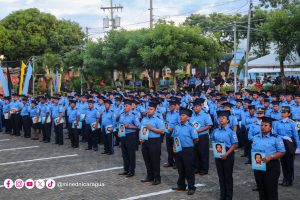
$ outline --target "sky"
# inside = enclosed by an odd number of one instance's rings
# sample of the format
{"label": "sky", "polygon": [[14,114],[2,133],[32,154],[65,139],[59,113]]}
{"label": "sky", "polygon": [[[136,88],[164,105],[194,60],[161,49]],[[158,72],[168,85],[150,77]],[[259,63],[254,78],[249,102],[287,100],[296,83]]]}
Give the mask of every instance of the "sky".
{"label": "sky", "polygon": [[[86,27],[90,28],[89,33],[91,38],[101,37],[107,29],[103,29],[103,18],[109,15],[109,11],[100,10],[102,6],[110,6],[110,0],[30,0],[0,0],[0,20],[12,12],[17,10],[35,7],[44,12],[50,13],[56,16],[57,18],[70,20],[78,22],[83,29]],[[248,10],[248,0],[153,0],[153,4],[154,22],[160,19],[172,20],[177,24],[183,23],[186,17],[192,14],[208,14],[214,12],[220,12],[230,14],[240,13],[241,14],[247,14]],[[123,10],[115,11],[114,15],[121,17],[121,27],[130,30],[137,29],[145,27],[149,27],[150,20],[149,13],[150,0],[113,0],[113,5],[119,5],[123,6]],[[254,0],[254,5],[258,4],[260,0]]]}

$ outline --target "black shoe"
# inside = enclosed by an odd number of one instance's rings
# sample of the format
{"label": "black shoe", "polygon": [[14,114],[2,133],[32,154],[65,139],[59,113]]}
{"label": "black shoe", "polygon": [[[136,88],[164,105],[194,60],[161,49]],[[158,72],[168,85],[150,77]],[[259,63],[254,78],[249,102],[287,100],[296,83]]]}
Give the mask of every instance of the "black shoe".
{"label": "black shoe", "polygon": [[174,190],[180,192],[186,191],[186,189],[184,188],[180,188],[177,186],[173,187],[172,186],[172,190]]}
{"label": "black shoe", "polygon": [[177,166],[175,165],[173,165],[173,169],[177,169]]}
{"label": "black shoe", "polygon": [[111,153],[107,153],[107,155],[113,155],[115,153],[109,152]]}
{"label": "black shoe", "polygon": [[92,148],[87,148],[84,150],[92,150]]}
{"label": "black shoe", "polygon": [[282,182],[277,185],[281,185],[282,186],[286,184],[286,180],[283,180]]}
{"label": "black shoe", "polygon": [[250,163],[252,162],[248,161],[243,164],[252,164]]}
{"label": "black shoe", "polygon": [[259,191],[259,189],[260,188],[256,187],[251,190],[253,191]]}
{"label": "black shoe", "polygon": [[163,167],[168,168],[168,167],[172,167],[174,166],[168,163],[165,163],[163,166]]}
{"label": "black shoe", "polygon": [[126,171],[124,171],[118,174],[119,175],[126,175],[130,172]]}
{"label": "black shoe", "polygon": [[195,192],[196,191],[192,189],[188,189],[187,195],[193,195]]}
{"label": "black shoe", "polygon": [[151,182],[155,179],[146,178],[140,181],[144,183],[148,182]]}
{"label": "black shoe", "polygon": [[158,185],[162,182],[160,180],[156,179],[155,178],[152,184],[153,185]]}
{"label": "black shoe", "polygon": [[98,149],[96,148],[92,149],[95,151],[98,151]]}
{"label": "black shoe", "polygon": [[134,173],[129,172],[126,176],[126,177],[130,178],[128,177],[133,177],[134,175]]}
{"label": "black shoe", "polygon": [[247,155],[243,154],[245,155],[241,155],[241,157],[247,157]]}
{"label": "black shoe", "polygon": [[45,142],[44,140],[44,143],[48,143],[50,142],[46,140]]}
{"label": "black shoe", "polygon": [[103,152],[100,154],[108,154],[108,152]]}
{"label": "black shoe", "polygon": [[292,186],[292,182],[290,181],[285,181],[282,185],[282,186],[287,187]]}

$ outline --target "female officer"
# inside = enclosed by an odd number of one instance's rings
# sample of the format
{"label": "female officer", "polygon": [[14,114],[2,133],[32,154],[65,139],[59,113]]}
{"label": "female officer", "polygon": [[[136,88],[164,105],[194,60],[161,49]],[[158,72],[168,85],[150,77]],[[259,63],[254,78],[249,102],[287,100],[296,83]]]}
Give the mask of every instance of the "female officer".
{"label": "female officer", "polygon": [[220,156],[220,158],[216,158],[215,161],[217,169],[219,179],[220,189],[220,199],[223,200],[229,200],[233,198],[233,177],[232,177],[234,162],[234,151],[237,147],[238,140],[237,139],[236,132],[231,129],[229,124],[229,116],[231,115],[230,111],[217,111],[217,114],[220,125],[220,127],[216,129],[215,130],[212,136],[212,140],[213,142],[224,143],[226,148],[226,150],[225,154]]}
{"label": "female officer", "polygon": [[300,145],[298,133],[296,130],[296,126],[294,122],[290,119],[290,113],[291,111],[289,106],[282,106],[281,112],[282,118],[281,120],[277,121],[274,125],[274,132],[280,136],[283,140],[283,141],[286,151],[285,155],[280,159],[282,168],[283,176],[283,180],[281,184],[283,186],[291,186],[293,182],[294,178],[294,167],[295,151],[295,147],[300,148]]}
{"label": "female officer", "polygon": [[30,117],[31,117],[33,121],[32,126],[34,130],[34,135],[32,139],[33,140],[39,140],[40,135],[41,131],[41,120],[39,119],[40,117],[40,109],[37,105],[37,102],[34,100],[32,100],[31,104],[30,113]]}
{"label": "female officer", "polygon": [[280,165],[279,160],[285,153],[285,148],[282,139],[278,136],[272,133],[272,125],[273,119],[268,117],[263,117],[261,124],[261,133],[254,136],[253,140],[252,149],[253,152],[260,152],[265,153],[265,158],[262,159],[266,164],[266,171],[254,170],[255,180],[259,189],[259,195],[260,199],[267,200],[278,200],[278,181],[280,174]]}

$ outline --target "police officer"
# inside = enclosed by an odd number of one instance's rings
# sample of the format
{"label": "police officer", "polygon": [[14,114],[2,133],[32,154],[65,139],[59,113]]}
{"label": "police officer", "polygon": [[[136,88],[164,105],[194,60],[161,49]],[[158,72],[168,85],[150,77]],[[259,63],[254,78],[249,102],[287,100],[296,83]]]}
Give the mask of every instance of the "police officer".
{"label": "police officer", "polygon": [[82,141],[85,142],[87,141],[86,128],[86,118],[85,120],[86,111],[87,111],[89,107],[87,101],[87,99],[85,95],[81,95],[77,104],[77,107],[80,114],[80,120],[82,123],[82,128],[79,134],[82,136]]}
{"label": "police officer", "polygon": [[266,171],[254,170],[254,174],[257,185],[259,189],[259,198],[267,200],[278,200],[278,181],[280,174],[280,166],[279,159],[283,156],[285,151],[284,146],[282,139],[275,134],[272,133],[272,122],[274,119],[267,117],[263,117],[261,124],[261,133],[253,137],[252,151],[265,153],[266,157],[262,159],[266,164]]}
{"label": "police officer", "polygon": [[32,127],[34,130],[34,134],[32,138],[32,140],[39,140],[40,135],[41,131],[40,114],[40,109],[37,104],[36,100],[32,100],[31,103],[30,112],[29,110],[30,114],[30,118],[32,119]]}
{"label": "police officer", "polygon": [[273,108],[273,110],[268,114],[270,115],[266,116],[274,119],[277,121],[281,119],[280,104],[280,102],[278,101],[274,101],[272,102]]}
{"label": "police officer", "polygon": [[[195,184],[195,176],[193,166],[194,157],[193,159],[194,150],[193,147],[195,142],[196,143],[199,141],[198,134],[194,126],[188,121],[192,114],[191,110],[184,108],[180,108],[180,123],[175,126],[172,136],[174,139],[174,146],[173,150],[175,154],[176,163],[178,171],[179,177],[178,176],[177,186],[171,189],[178,191],[186,191],[186,186],[185,179],[187,180],[188,190],[187,195],[193,195],[196,189]],[[180,147],[178,150],[178,145]]]}
{"label": "police officer", "polygon": [[30,106],[28,103],[28,101],[27,97],[23,97],[22,100],[22,104],[23,104],[21,112],[22,123],[23,127],[24,135],[25,138],[30,138],[31,136],[31,130],[30,125],[31,127],[31,122],[29,114]]}
{"label": "police officer", "polygon": [[85,131],[87,138],[88,144],[88,148],[87,146],[86,150],[91,150],[98,151],[98,144],[97,144],[99,124],[100,120],[100,115],[98,111],[94,108],[94,101],[92,100],[88,100],[88,108],[85,113],[85,120],[86,124]]}
{"label": "police officer", "polygon": [[12,100],[10,103],[10,106],[11,120],[13,132],[12,135],[19,136],[20,136],[20,118],[21,120],[20,116],[20,112],[22,108],[22,104],[19,100],[19,98],[18,94],[14,93],[12,96],[13,99]]}
{"label": "police officer", "polygon": [[69,107],[67,111],[68,123],[69,134],[70,134],[71,147],[76,148],[80,147],[79,146],[79,139],[78,130],[80,114],[78,110],[78,108],[76,108],[76,101],[74,100],[69,100],[70,107]]}
{"label": "police officer", "polygon": [[42,118],[42,127],[43,139],[44,143],[49,143],[51,139],[51,129],[52,125],[50,109],[51,108],[49,104],[48,106],[47,99],[47,97],[46,96],[42,96],[40,100],[39,107],[41,111],[40,117]]}
{"label": "police officer", "polygon": [[8,97],[4,97],[3,111],[4,117],[4,123],[6,130],[5,128],[5,133],[7,134],[11,134],[11,115],[9,111],[10,109],[10,96],[6,96]]}
{"label": "police officer", "polygon": [[160,171],[160,167],[161,145],[161,139],[160,135],[165,133],[164,132],[164,128],[163,121],[158,118],[155,114],[156,110],[157,102],[151,101],[153,102],[149,102],[147,116],[143,118],[141,122],[141,126],[145,126],[149,131],[148,140],[139,140],[142,144],[142,151],[143,157],[147,171],[147,177],[144,179],[140,181],[142,182],[152,182],[152,185],[157,185],[161,183]]}
{"label": "police officer", "polygon": [[[102,130],[102,134],[104,134],[104,152],[101,154],[105,154],[110,155],[114,154],[114,135],[116,120],[116,116],[114,111],[111,107],[112,102],[108,99],[107,99],[104,101],[105,105],[105,109],[102,114],[101,119]],[[107,127],[110,126],[110,128]]]}
{"label": "police officer", "polygon": [[212,141],[223,143],[225,143],[226,149],[226,153],[219,158],[215,158],[215,161],[218,175],[219,179],[220,189],[220,199],[223,200],[229,200],[233,198],[233,177],[232,177],[234,162],[234,151],[237,147],[238,142],[236,134],[229,126],[229,121],[230,111],[218,111],[217,113],[219,122],[221,126],[218,128],[214,130],[212,137]]}
{"label": "police officer", "polygon": [[166,136],[166,145],[168,157],[168,162],[163,165],[165,167],[174,167],[175,165],[174,155],[173,148],[173,144],[174,140],[172,136],[173,129],[174,129],[176,125],[180,122],[179,116],[179,112],[176,109],[176,104],[179,104],[179,102],[175,101],[170,101],[169,104],[169,110],[166,115],[165,127],[164,131]]}
{"label": "police officer", "polygon": [[205,100],[206,99],[199,98],[201,99],[196,99],[193,103],[193,108],[194,112],[191,117],[190,121],[196,129],[196,131],[198,135],[199,141],[198,143],[194,145],[194,163],[195,173],[199,173],[200,175],[204,175],[208,174],[209,166],[209,129],[213,126],[211,118],[209,114],[202,109],[202,106]]}
{"label": "police officer", "polygon": [[62,106],[60,105],[59,104],[60,97],[56,96],[52,98],[54,101],[52,106],[51,107],[51,115],[54,122],[55,141],[55,144],[62,145],[64,144],[63,131],[63,116],[64,110]]}
{"label": "police officer", "polygon": [[295,152],[296,146],[299,150],[300,146],[298,133],[296,130],[296,126],[294,122],[290,119],[290,107],[288,106],[282,106],[281,111],[282,115],[282,119],[278,121],[274,124],[274,132],[280,136],[283,140],[286,151],[285,155],[280,159],[283,173],[283,180],[281,184],[283,186],[291,186],[293,182],[294,178],[294,168]]}
{"label": "police officer", "polygon": [[[245,119],[245,123],[247,135],[246,146],[246,157],[249,158],[251,157],[251,141],[249,139],[249,130],[252,125],[256,123],[258,119],[257,118],[256,110],[255,105],[251,105],[250,107],[249,105],[249,114]],[[249,159],[243,164],[251,164],[251,159]]]}
{"label": "police officer", "polygon": [[[126,175],[126,177],[130,177],[134,176],[135,172],[136,160],[136,137],[137,137],[136,132],[139,129],[140,123],[137,116],[133,113],[131,109],[132,107],[132,101],[128,100],[124,100],[124,112],[120,115],[119,124],[119,125],[123,125],[123,128],[125,128],[125,136],[121,137],[121,146],[123,162],[124,170],[121,174],[120,172],[119,175]],[[119,132],[122,131],[119,128]],[[120,133],[118,134],[120,138]]]}

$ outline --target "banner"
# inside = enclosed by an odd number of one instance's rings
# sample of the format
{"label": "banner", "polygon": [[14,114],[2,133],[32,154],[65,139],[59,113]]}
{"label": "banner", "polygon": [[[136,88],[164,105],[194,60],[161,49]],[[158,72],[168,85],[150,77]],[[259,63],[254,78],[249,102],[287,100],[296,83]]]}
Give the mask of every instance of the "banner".
{"label": "banner", "polygon": [[4,95],[7,96],[11,95],[9,93],[9,91],[7,81],[4,74],[2,67],[0,66],[1,67],[0,72],[0,77],[2,85],[4,91]]}
{"label": "banner", "polygon": [[63,71],[63,67],[61,67],[60,70],[59,77],[58,88],[58,92],[62,91],[61,90],[62,76]]}
{"label": "banner", "polygon": [[26,66],[22,60],[20,75],[19,90],[19,95],[23,94],[22,93],[23,87],[24,78],[25,70]]}
{"label": "banner", "polygon": [[56,72],[55,83],[54,87],[54,91],[57,92],[58,92],[58,88],[59,78],[59,74],[58,69],[57,67]]}
{"label": "banner", "polygon": [[28,62],[27,70],[24,83],[22,94],[24,95],[28,95],[28,92],[30,80],[32,75],[33,69],[30,62],[29,64]]}

